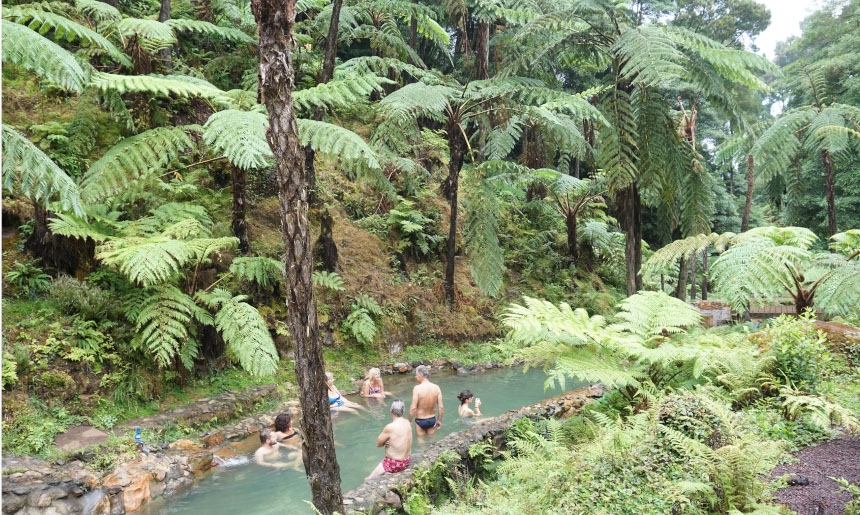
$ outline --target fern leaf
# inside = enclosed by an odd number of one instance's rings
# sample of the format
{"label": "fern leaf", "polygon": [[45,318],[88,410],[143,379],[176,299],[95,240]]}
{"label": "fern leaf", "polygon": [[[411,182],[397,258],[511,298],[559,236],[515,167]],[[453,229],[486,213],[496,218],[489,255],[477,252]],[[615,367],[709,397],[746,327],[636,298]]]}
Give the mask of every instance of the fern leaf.
{"label": "fern leaf", "polygon": [[174,18],[163,23],[177,32],[189,32],[217,37],[224,40],[236,43],[248,44],[252,45],[256,44],[256,40],[244,32],[238,29],[218,26],[206,21]]}
{"label": "fern leaf", "polygon": [[470,267],[472,276],[481,291],[490,296],[494,296],[498,293],[502,286],[504,270],[504,256],[498,240],[498,230],[499,206],[496,197],[483,181],[479,186],[469,191],[466,200],[466,212],[464,234],[466,245],[466,252],[470,259]]}
{"label": "fern leaf", "polygon": [[305,89],[294,91],[293,98],[296,108],[300,113],[313,114],[317,108],[324,108],[330,111],[333,110],[347,108],[365,102],[371,93],[383,91],[382,86],[395,83],[387,78],[374,75],[366,75],[340,78]]}
{"label": "fern leaf", "polygon": [[317,152],[330,155],[335,158],[351,161],[358,161],[373,169],[380,169],[378,157],[372,148],[359,136],[348,129],[324,122],[310,119],[297,119],[299,133],[303,145],[309,145]]}
{"label": "fern leaf", "polygon": [[71,211],[80,216],[84,215],[79,190],[75,182],[46,155],[21,134],[6,125],[2,125],[3,167],[2,181],[4,190],[30,198],[34,202],[45,205],[54,198],[58,200],[60,208],[64,211]]}
{"label": "fern leaf", "polygon": [[656,292],[642,291],[623,300],[618,306],[622,309],[617,313],[617,317],[623,320],[617,327],[638,336],[644,340],[667,333],[677,333],[683,331],[683,328],[698,326],[701,322],[701,314],[696,308],[663,292]]}
{"label": "fern leaf", "polygon": [[[196,305],[193,299],[173,286],[164,286],[145,299],[136,318],[136,325],[141,342],[152,354],[160,367],[168,367],[177,356],[183,355],[182,363],[190,369],[191,360],[196,356],[193,350],[197,347],[189,331],[193,320],[206,324],[212,324],[212,318],[207,312]],[[185,348],[191,344],[191,352]]]}
{"label": "fern leaf", "polygon": [[234,165],[242,169],[261,168],[271,165],[272,161],[272,153],[265,134],[265,129],[268,124],[268,119],[266,115],[258,112],[249,112],[230,109],[218,112],[211,115],[204,126],[203,133],[203,139],[206,144],[212,146],[217,152],[221,153]]}
{"label": "fern leaf", "polygon": [[372,344],[377,331],[375,323],[366,309],[361,308],[351,312],[345,322],[350,328],[352,334],[359,343],[367,347]]}
{"label": "fern leaf", "polygon": [[319,271],[315,271],[312,275],[312,280],[314,285],[335,291],[345,291],[343,278],[335,272]]}
{"label": "fern leaf", "polygon": [[257,256],[255,257],[238,257],[233,260],[229,268],[230,272],[240,278],[256,284],[264,288],[271,288],[277,281],[283,277],[284,270],[284,266],[282,262],[271,258]]}
{"label": "fern leaf", "polygon": [[193,80],[189,77],[177,76],[142,75],[127,76],[100,72],[93,75],[92,80],[92,85],[102,91],[114,91],[120,94],[132,92],[141,93],[148,93],[158,96],[168,97],[173,96],[182,98],[189,97],[198,97],[210,99],[217,99],[222,97],[225,93],[206,82],[199,80]]}
{"label": "fern leaf", "polygon": [[97,22],[120,20],[123,16],[116,7],[98,0],[75,0],[75,8],[80,12]]}
{"label": "fern leaf", "polygon": [[154,20],[135,18],[124,18],[115,23],[116,28],[121,35],[126,38],[134,37],[138,38],[142,47],[152,55],[160,51],[172,47],[177,41],[173,29],[167,24]]}
{"label": "fern leaf", "polygon": [[2,19],[2,62],[11,63],[32,71],[42,78],[47,79],[68,90],[78,93],[82,92],[89,79],[89,74],[81,66],[73,55],[55,43],[47,39],[31,29],[7,20]]}

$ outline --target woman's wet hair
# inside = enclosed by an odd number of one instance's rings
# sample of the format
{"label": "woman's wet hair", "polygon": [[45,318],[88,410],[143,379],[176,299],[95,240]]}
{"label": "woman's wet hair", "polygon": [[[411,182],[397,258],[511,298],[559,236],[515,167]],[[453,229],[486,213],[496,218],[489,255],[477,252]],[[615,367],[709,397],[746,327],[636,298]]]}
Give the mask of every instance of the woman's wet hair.
{"label": "woman's wet hair", "polygon": [[275,431],[281,432],[285,432],[289,428],[291,421],[291,415],[287,413],[281,413],[275,418],[274,425]]}
{"label": "woman's wet hair", "polygon": [[399,399],[394,400],[391,405],[390,411],[394,416],[402,417],[405,412],[405,405],[403,401]]}
{"label": "woman's wet hair", "polygon": [[468,389],[461,391],[457,396],[457,397],[460,401],[462,405],[463,404],[471,398],[473,397],[473,393],[469,390]]}
{"label": "woman's wet hair", "polygon": [[272,438],[273,434],[272,430],[269,428],[264,428],[264,429],[260,431],[260,438],[261,444],[265,444]]}

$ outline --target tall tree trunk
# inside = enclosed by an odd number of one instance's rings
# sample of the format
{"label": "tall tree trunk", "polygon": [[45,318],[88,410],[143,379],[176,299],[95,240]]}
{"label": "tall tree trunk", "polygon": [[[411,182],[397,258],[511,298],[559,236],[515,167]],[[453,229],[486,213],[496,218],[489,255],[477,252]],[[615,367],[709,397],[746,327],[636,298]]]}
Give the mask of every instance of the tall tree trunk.
{"label": "tall tree trunk", "polygon": [[730,166],[729,169],[729,190],[730,196],[734,197],[734,166]]}
{"label": "tall tree trunk", "polygon": [[475,58],[475,67],[473,75],[474,79],[479,80],[489,79],[489,45],[490,23],[481,21],[483,22],[478,22],[475,47],[476,60]]}
{"label": "tall tree trunk", "polygon": [[[171,0],[161,0],[161,6],[158,17],[158,21],[163,23],[171,18]],[[171,56],[171,48],[165,48],[157,53],[162,67],[165,69],[172,69]]]}
{"label": "tall tree trunk", "polygon": [[633,184],[619,191],[616,196],[617,204],[617,209],[620,215],[620,222],[625,235],[626,292],[628,296],[636,293],[642,286],[642,280],[639,271],[641,267],[641,214],[637,212],[641,207],[636,186]]}
{"label": "tall tree trunk", "polygon": [[248,253],[250,249],[246,218],[246,171],[238,166],[231,165],[232,195],[233,193],[232,206],[232,216],[231,227],[233,235],[239,239],[239,249],[242,254]]}
{"label": "tall tree trunk", "polygon": [[825,190],[827,203],[828,225],[829,234],[832,236],[838,232],[836,217],[834,183],[832,156],[826,149],[822,149],[821,154],[822,163],[825,169]]}
{"label": "tall tree trunk", "polygon": [[[409,45],[412,50],[416,50],[417,44],[417,19],[413,17],[410,22],[410,26]],[[419,0],[412,0],[412,4],[417,4]]]}
{"label": "tall tree trunk", "polygon": [[450,155],[449,166],[449,174],[442,186],[442,192],[450,201],[450,212],[449,233],[447,242],[445,288],[446,297],[452,308],[455,304],[454,280],[458,206],[458,189],[459,175],[467,148],[466,143],[460,131],[459,124],[452,119],[447,124],[447,131]]}
{"label": "tall tree trunk", "polygon": [[690,284],[690,301],[695,302],[696,298],[697,276],[696,270],[697,266],[697,257],[696,253],[693,253],[690,258],[691,283]]}
{"label": "tall tree trunk", "polygon": [[702,257],[703,261],[702,272],[701,296],[701,300],[707,300],[708,292],[708,279],[707,275],[708,271],[708,250],[707,248],[702,251]]}
{"label": "tall tree trunk", "polygon": [[[339,26],[339,18],[343,0],[333,0],[329,29],[325,39],[325,51],[323,65],[316,84],[326,83],[332,79],[337,54]],[[317,200],[316,187],[315,162],[315,152],[310,144],[304,147],[305,180],[308,193],[308,202],[315,205]],[[322,120],[324,110],[317,108],[314,113],[312,118],[317,121]]]}
{"label": "tall tree trunk", "polygon": [[304,430],[303,450],[305,470],[309,480],[314,508],[326,515],[344,511],[339,468],[335,451],[317,314],[311,279],[313,264],[311,256],[307,195],[303,166],[303,154],[298,132],[291,93],[295,85],[291,54],[296,12],[296,0],[252,0],[251,7],[258,25],[259,45],[259,95],[268,112],[270,125],[266,137],[273,151],[278,179],[282,231],[286,249],[285,272],[287,291],[288,325],[295,347],[295,371],[299,388]]}
{"label": "tall tree trunk", "polygon": [[578,227],[575,213],[567,213],[565,216],[566,227],[567,231],[567,242],[569,255],[575,264],[578,261],[579,257],[579,247],[577,243],[578,235]]}
{"label": "tall tree trunk", "polygon": [[686,301],[687,286],[688,264],[688,259],[683,256],[680,260],[680,267],[676,289],[675,296],[682,301]]}
{"label": "tall tree trunk", "polygon": [[754,184],[754,158],[753,154],[749,154],[747,158],[747,162],[746,181],[747,187],[741,227],[741,232],[746,232],[749,228],[749,219],[751,207]]}

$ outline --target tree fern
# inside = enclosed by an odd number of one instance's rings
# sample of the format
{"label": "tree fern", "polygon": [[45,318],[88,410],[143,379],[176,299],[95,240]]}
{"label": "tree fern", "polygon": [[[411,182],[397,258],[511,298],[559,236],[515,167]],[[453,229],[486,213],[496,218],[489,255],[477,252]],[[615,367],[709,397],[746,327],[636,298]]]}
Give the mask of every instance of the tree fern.
{"label": "tree fern", "polygon": [[112,21],[121,19],[122,15],[116,7],[98,0],[75,0],[75,8],[80,12],[97,22]]}
{"label": "tree fern", "polygon": [[256,40],[241,30],[233,28],[223,27],[204,21],[178,18],[166,20],[164,23],[176,32],[189,32],[216,37],[227,41],[252,45],[256,44]]}
{"label": "tree fern", "polygon": [[187,135],[185,127],[162,127],[153,129],[125,139],[112,147],[84,173],[81,183],[84,198],[88,201],[97,201],[105,198],[126,187],[133,182],[161,169],[195,144]]}
{"label": "tree fern", "polygon": [[99,33],[85,26],[75,22],[61,15],[40,10],[17,7],[5,8],[3,16],[42,34],[53,30],[53,37],[57,40],[65,40],[85,47],[98,48],[105,51],[115,61],[126,67],[131,67],[132,63],[129,57],[122,52],[112,43]]}
{"label": "tree fern", "polygon": [[277,369],[278,356],[268,328],[256,308],[244,302],[245,296],[233,296],[228,290],[216,289],[210,293],[200,292],[197,297],[212,309],[217,309],[214,319],[214,324],[226,343],[231,354],[236,357],[243,368],[254,375],[264,377],[273,375]]}
{"label": "tree fern", "polygon": [[294,91],[293,96],[296,110],[307,115],[313,114],[316,109],[321,108],[332,110],[347,108],[363,102],[374,92],[382,92],[382,85],[393,84],[392,80],[375,75],[357,76],[338,78],[328,82],[319,84],[310,88]]}
{"label": "tree fern", "polygon": [[271,258],[259,256],[253,257],[238,257],[233,259],[229,269],[232,274],[241,279],[247,280],[264,288],[270,288],[275,284],[283,277],[284,267],[282,262]]}
{"label": "tree fern", "polygon": [[[3,164],[3,188],[15,194],[19,194],[29,198],[34,202],[45,205],[56,197],[60,210],[71,211],[80,216],[83,212],[79,189],[73,180],[46,155],[22,135],[10,127],[2,125]],[[4,41],[4,51],[6,46]]]}
{"label": "tree fern", "polygon": [[380,165],[376,153],[362,138],[350,130],[325,122],[308,119],[298,119],[297,122],[300,136],[303,144],[309,145],[317,152],[330,155],[335,158],[360,162],[370,168],[379,169]]}
{"label": "tree fern", "polygon": [[198,344],[189,330],[193,326],[192,321],[197,321],[203,324],[213,324],[212,317],[195,303],[193,299],[175,287],[167,285],[161,288],[145,299],[136,318],[136,329],[140,332],[137,336],[144,347],[148,349],[160,367],[168,367],[179,355],[185,358],[181,361],[188,370],[192,368],[192,361],[197,355]]}
{"label": "tree fern", "polygon": [[172,47],[177,41],[173,29],[167,24],[154,20],[135,18],[125,18],[115,22],[115,26],[118,32],[125,38],[137,37],[142,47],[151,54]]}
{"label": "tree fern", "polygon": [[464,234],[467,255],[469,256],[471,273],[479,289],[487,295],[494,296],[498,293],[502,286],[504,271],[504,256],[499,243],[498,233],[499,205],[495,195],[483,181],[468,191],[465,206],[466,212]]}
{"label": "tree fern", "polygon": [[204,142],[226,157],[234,165],[243,169],[262,168],[271,164],[272,160],[272,152],[265,135],[265,129],[268,123],[267,115],[261,113],[229,109],[212,114],[207,121],[203,129],[203,138]]}
{"label": "tree fern", "polygon": [[779,392],[783,397],[782,407],[785,417],[789,420],[796,420],[802,417],[807,417],[812,424],[823,431],[829,431],[834,424],[843,426],[851,432],[856,433],[860,432],[860,420],[852,411],[828,400],[822,396],[810,395],[783,387]]}
{"label": "tree fern", "polygon": [[144,75],[127,76],[100,72],[93,75],[92,80],[92,85],[102,91],[114,91],[121,94],[130,93],[149,93],[154,95],[167,97],[174,96],[182,98],[187,97],[198,97],[210,99],[218,99],[225,95],[222,91],[207,83],[198,79],[192,81],[190,77],[174,76]]}
{"label": "tree fern", "polygon": [[2,62],[11,63],[32,71],[42,78],[47,79],[68,90],[78,93],[82,92],[89,79],[89,70],[85,70],[71,53],[27,27],[2,19]]}
{"label": "tree fern", "polygon": [[631,333],[646,341],[652,338],[667,334],[678,333],[689,327],[697,327],[701,322],[701,314],[697,309],[678,299],[661,292],[642,291],[621,301],[619,305],[621,309],[616,316],[622,320],[616,327]]}

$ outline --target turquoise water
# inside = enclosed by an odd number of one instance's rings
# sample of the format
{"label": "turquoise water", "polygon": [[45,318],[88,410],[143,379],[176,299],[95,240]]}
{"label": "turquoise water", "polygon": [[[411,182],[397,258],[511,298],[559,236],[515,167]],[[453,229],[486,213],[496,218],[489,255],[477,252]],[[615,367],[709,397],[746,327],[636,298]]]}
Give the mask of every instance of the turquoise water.
{"label": "turquoise water", "polygon": [[[244,513],[263,514],[314,513],[309,504],[310,490],[304,473],[290,469],[276,469],[258,466],[244,456],[217,468],[186,491],[166,499],[158,500],[145,507],[144,512],[151,514],[174,513],[212,515]],[[443,372],[434,374],[431,380],[440,385],[446,410],[442,426],[431,439],[414,436],[413,453],[419,453],[435,441],[452,432],[467,429],[470,422],[457,417],[458,402],[456,396],[462,389],[469,389],[482,400],[482,413],[489,418],[561,393],[556,390],[543,390],[545,375],[538,369],[523,373],[522,369],[495,369],[484,372],[462,376]],[[392,398],[388,398],[385,403],[350,395],[349,399],[362,404],[368,408],[356,414],[334,413],[334,433],[344,492],[356,488],[384,457],[383,449],[375,447],[376,436],[391,419],[388,409]],[[413,375],[384,376],[386,388],[410,406],[412,387],[416,384]],[[259,438],[255,435],[240,446],[250,455],[258,446]],[[581,385],[566,385],[572,389]]]}

